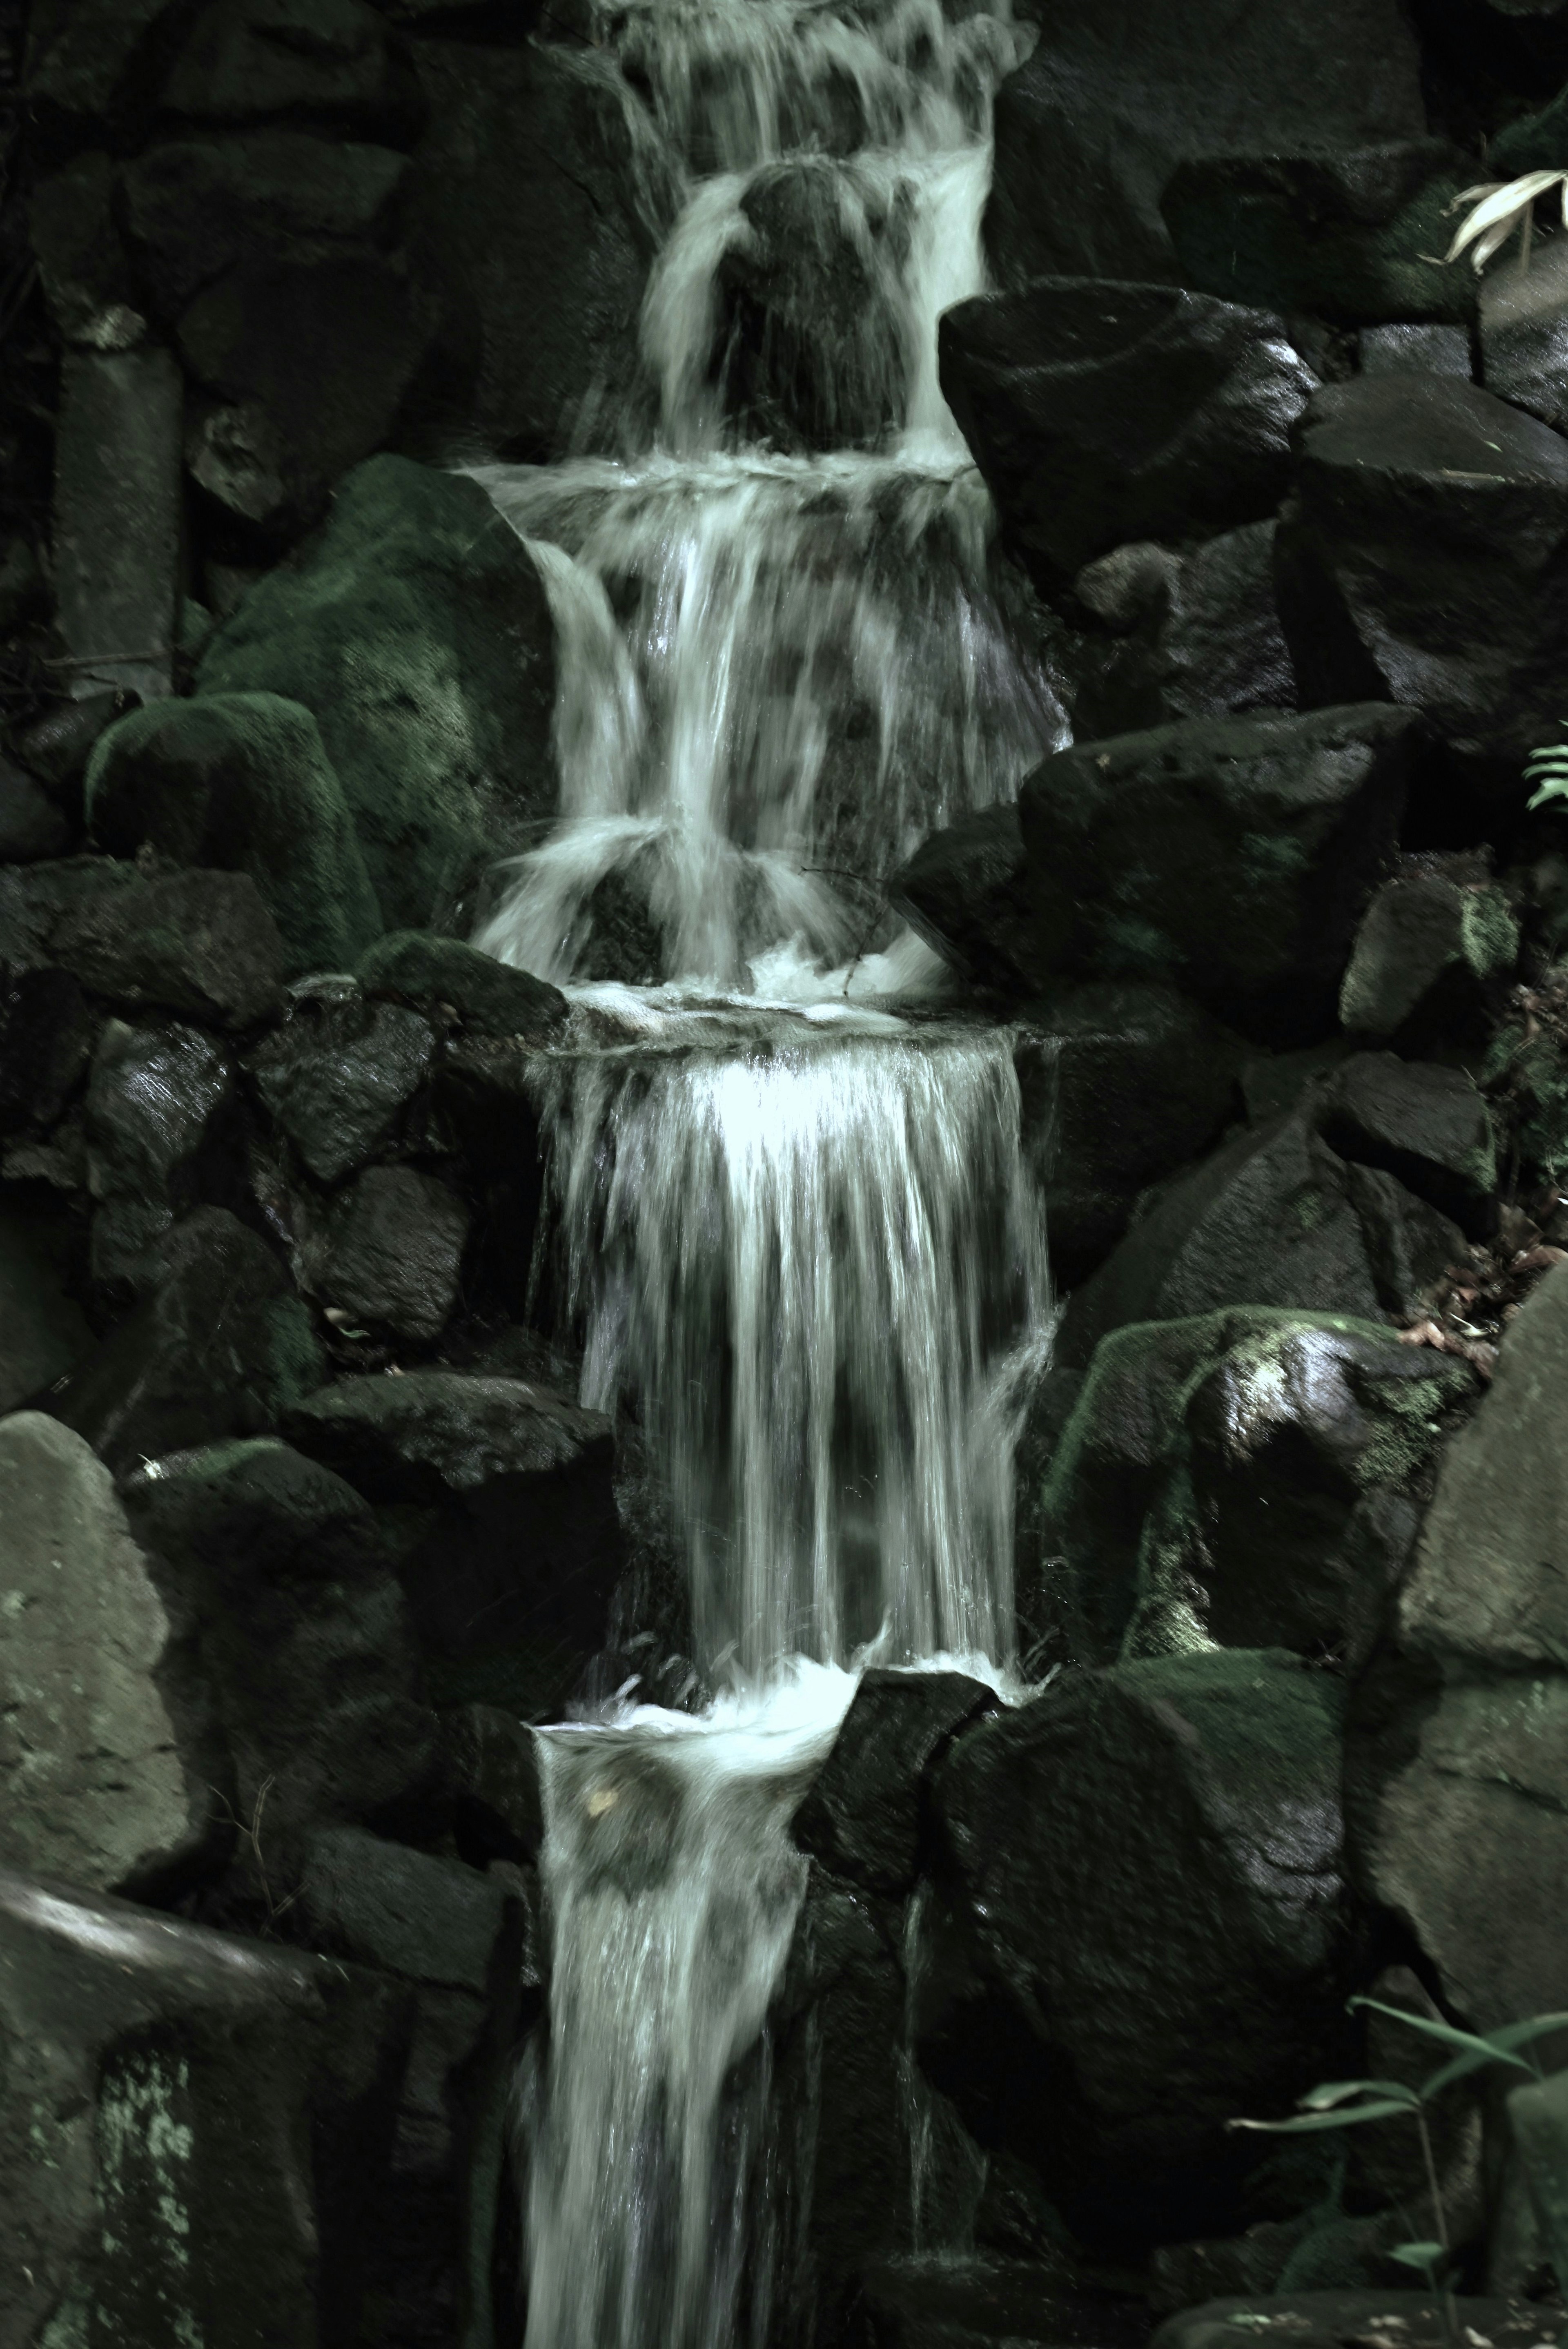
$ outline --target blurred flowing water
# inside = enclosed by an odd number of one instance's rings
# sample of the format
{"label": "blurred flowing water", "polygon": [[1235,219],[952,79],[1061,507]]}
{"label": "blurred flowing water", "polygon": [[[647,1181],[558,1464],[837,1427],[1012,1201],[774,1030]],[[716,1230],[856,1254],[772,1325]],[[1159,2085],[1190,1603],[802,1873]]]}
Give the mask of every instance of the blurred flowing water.
{"label": "blurred flowing water", "polygon": [[552,1966],[549,2032],[528,2064],[530,2349],[759,2349],[777,2336],[765,2020],[786,1961],[806,1878],[788,1826],[868,1659],[910,1666],[958,1654],[993,1676],[1011,1665],[1015,1363],[1042,1341],[1049,1292],[1043,1223],[1007,1034],[943,1014],[943,966],[887,911],[885,878],[930,830],[1003,799],[1067,730],[1045,678],[1013,626],[986,495],[939,391],[936,318],[985,283],[980,244],[993,90],[1029,46],[1002,1],[953,16],[935,0],[599,0],[594,36],[619,62],[645,140],[661,142],[683,192],[644,306],[642,382],[626,387],[620,453],[475,470],[538,564],[557,626],[559,821],[513,869],[478,943],[566,987],[574,1007],[565,1042],[535,1067],[547,1185],[535,1278],[583,1350],[583,1400],[634,1413],[650,1437],[687,1552],[697,1661],[722,1696],[698,1719],[624,1701],[602,1718],[541,1731]]}

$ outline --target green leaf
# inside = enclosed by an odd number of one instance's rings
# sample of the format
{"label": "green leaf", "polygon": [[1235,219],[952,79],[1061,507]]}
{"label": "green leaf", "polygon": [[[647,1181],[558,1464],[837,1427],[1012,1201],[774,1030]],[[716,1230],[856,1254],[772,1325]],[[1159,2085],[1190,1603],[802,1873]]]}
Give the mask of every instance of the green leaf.
{"label": "green leaf", "polygon": [[1413,2092],[1402,2091],[1400,2100],[1380,2099],[1367,2105],[1336,2110],[1304,2113],[1293,2118],[1278,2121],[1231,2120],[1227,2127],[1283,2134],[1301,2134],[1357,2125],[1396,2116],[1408,2116],[1418,2102]]}
{"label": "green leaf", "polygon": [[1445,2256],[1445,2246],[1436,2241],[1408,2243],[1394,2248],[1390,2255],[1401,2263],[1418,2269],[1429,2270]]}
{"label": "green leaf", "polygon": [[1538,2015],[1521,2023],[1506,2026],[1487,2035],[1492,2044],[1500,2049],[1511,2050],[1555,2031],[1568,2032],[1568,2012],[1555,2012]]}
{"label": "green leaf", "polygon": [[1365,1995],[1357,1995],[1347,2002],[1352,2008],[1362,2007],[1381,2013],[1417,2032],[1459,2049],[1479,2053],[1481,2061],[1491,2060],[1494,2051],[1491,2043],[1478,2034],[1463,2031],[1439,2020],[1416,2014]]}
{"label": "green leaf", "polygon": [[1557,798],[1568,797],[1568,774],[1542,784],[1527,802],[1527,812],[1532,812]]}
{"label": "green leaf", "polygon": [[1341,2105],[1352,2095],[1379,2095],[1402,2099],[1413,2109],[1419,2100],[1417,2093],[1400,2083],[1379,2080],[1357,2080],[1321,2085],[1296,2101],[1303,2110],[1315,2112]]}

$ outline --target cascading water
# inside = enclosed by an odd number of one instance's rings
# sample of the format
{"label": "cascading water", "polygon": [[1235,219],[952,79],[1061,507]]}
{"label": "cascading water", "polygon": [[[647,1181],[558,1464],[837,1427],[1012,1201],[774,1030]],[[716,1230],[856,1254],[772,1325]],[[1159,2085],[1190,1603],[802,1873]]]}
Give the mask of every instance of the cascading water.
{"label": "cascading water", "polygon": [[657,410],[651,447],[542,468],[479,468],[490,497],[532,549],[557,625],[560,818],[514,869],[479,943],[569,988],[576,1007],[565,1046],[542,1059],[535,1083],[549,1168],[538,1277],[584,1343],[583,1400],[635,1406],[664,1467],[689,1557],[698,1661],[727,1694],[700,1721],[644,1707],[541,1733],[553,1959],[549,2044],[531,2093],[529,2349],[717,2349],[767,2341],[765,2071],[756,2050],[805,1885],[788,1820],[841,1719],[860,1658],[914,1665],[944,1653],[1012,1661],[1010,1357],[1042,1329],[1047,1275],[1008,1035],[944,1019],[937,959],[890,917],[884,876],[932,828],[1003,798],[1066,730],[1044,678],[1014,641],[989,561],[990,508],[936,379],[936,316],[984,283],[979,238],[993,88],[1026,48],[1001,0],[954,22],[937,0],[639,0],[596,23],[685,188],[644,308],[645,385],[628,388],[627,418]]}

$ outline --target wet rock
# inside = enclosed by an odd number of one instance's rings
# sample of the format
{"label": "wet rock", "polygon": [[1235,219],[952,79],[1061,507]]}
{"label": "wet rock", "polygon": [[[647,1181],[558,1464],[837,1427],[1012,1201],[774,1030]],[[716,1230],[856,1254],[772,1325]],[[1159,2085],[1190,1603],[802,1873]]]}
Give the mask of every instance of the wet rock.
{"label": "wet rock", "polygon": [[114,213],[115,165],[108,153],[95,151],[41,179],[35,188],[28,213],[29,233],[46,300],[56,326],[66,343],[100,351],[130,350],[145,339],[147,326]]}
{"label": "wet rock", "polygon": [[242,693],[168,702],[135,712],[110,729],[95,748],[86,781],[87,813],[95,839],[113,856],[130,857],[145,845],[180,864],[248,873],[278,926],[289,974],[348,968],[380,930],[380,916],[338,779],[327,761],[315,719],[307,709],[271,694]]}
{"label": "wet rock", "polygon": [[1347,1160],[1390,1174],[1478,1240],[1496,1228],[1498,1167],[1493,1129],[1485,1102],[1470,1078],[1459,1071],[1406,1061],[1392,1053],[1362,1053],[1345,1061],[1327,1081],[1317,1105],[1318,1128],[1331,1146]]}
{"label": "wet rock", "polygon": [[67,1284],[71,1226],[64,1216],[9,1202],[0,1208],[0,1413],[13,1412],[63,1379],[93,1343],[89,1329]]}
{"label": "wet rock", "polygon": [[294,1143],[311,1174],[332,1185],[391,1144],[409,1105],[431,1074],[436,1050],[429,1022],[399,1005],[369,1002],[354,991],[337,997],[304,998],[295,1004],[284,1024],[261,1046],[251,1062],[253,1081],[268,1112]]}
{"label": "wet rock", "polygon": [[49,1408],[84,1436],[119,1475],[144,1461],[225,1436],[256,1433],[273,1423],[280,1411],[319,1383],[324,1361],[307,1315],[273,1250],[224,1208],[203,1206],[186,1216],[161,1243],[159,1278],[150,1295],[77,1370]]}
{"label": "wet rock", "polygon": [[942,388],[1000,508],[1006,534],[1047,589],[1122,543],[1144,538],[1208,536],[1271,513],[1289,479],[1289,436],[1316,382],[1274,316],[1169,286],[1043,277],[1016,293],[980,296],[945,313],[939,327]]}
{"label": "wet rock", "polygon": [[1381,326],[1387,320],[1470,322],[1476,308],[1475,279],[1466,261],[1434,268],[1430,256],[1446,252],[1453,235],[1449,207],[1459,191],[1474,184],[1473,159],[1439,140],[1415,140],[1334,152],[1212,155],[1179,165],[1160,203],[1186,282],[1224,300],[1283,313],[1305,313],[1346,326]]}
{"label": "wet rock", "polygon": [[894,874],[887,885],[890,902],[949,964],[973,983],[1013,995],[1040,984],[1047,975],[1036,952],[1024,843],[1016,805],[1007,802],[959,818],[956,823],[930,836]]}
{"label": "wet rock", "polygon": [[21,736],[17,751],[22,761],[65,804],[73,786],[80,784],[96,742],[111,723],[135,705],[135,695],[110,688],[63,703],[29,726]]}
{"label": "wet rock", "polygon": [[917,1673],[874,1670],[862,1676],[830,1754],[795,1817],[794,1839],[836,1875],[878,1893],[899,1896],[912,1889],[920,1866],[926,1775],[955,1733],[996,1702],[985,1684],[958,1672]]}
{"label": "wet rock", "polygon": [[1281,611],[1307,705],[1376,696],[1424,711],[1478,788],[1513,799],[1521,763],[1532,749],[1554,739],[1568,667],[1568,640],[1555,580],[1568,553],[1568,445],[1544,425],[1476,387],[1449,377],[1381,376],[1330,387],[1315,397],[1302,440],[1297,501],[1281,525]]}
{"label": "wet rock", "polygon": [[1568,1990],[1568,1966],[1554,1922],[1568,1889],[1568,1676],[1526,1670],[1493,1679],[1413,1692],[1383,1720],[1375,1713],[1372,1690],[1359,1701],[1347,1775],[1346,1802],[1356,1825],[1358,1877],[1369,1894],[1408,1927],[1432,1966],[1446,2008],[1482,2030],[1561,2007]]}
{"label": "wet rock", "polygon": [[[1083,637],[1073,651],[1072,719],[1078,739],[1100,738],[1192,718],[1295,707],[1295,673],[1276,608],[1273,579],[1274,523],[1269,520],[1222,534],[1179,558],[1145,542],[1118,549],[1080,572],[1073,584],[1076,600],[1107,620],[1111,637]],[[1119,591],[1140,556],[1147,588],[1143,595],[1126,600]]]}
{"label": "wet rock", "polygon": [[100,1022],[76,979],[57,969],[11,970],[0,964],[0,1132],[12,1135],[30,1126],[46,1130],[57,1122],[86,1071]]}
{"label": "wet rock", "polygon": [[1128,1323],[1183,1319],[1233,1305],[1263,1305],[1370,1319],[1414,1318],[1449,1265],[1464,1258],[1463,1234],[1386,1172],[1347,1166],[1316,1132],[1311,1098],[1296,1109],[1232,1138],[1209,1158],[1163,1186],[1105,1263],[1072,1298],[1058,1334],[1056,1356],[1063,1367],[1086,1367],[1100,1338]]}
{"label": "wet rock", "polygon": [[449,1702],[475,1699],[506,1706],[519,1718],[551,1718],[604,1637],[609,1599],[623,1566],[623,1546],[611,1483],[614,1457],[610,1423],[526,1381],[431,1370],[342,1380],[302,1405],[287,1423],[291,1441],[320,1458],[379,1505],[412,1506],[429,1512],[403,1570],[420,1633],[445,1664],[439,1685]]}
{"label": "wet rock", "polygon": [[397,931],[379,940],[362,957],[356,974],[366,995],[388,997],[427,1009],[438,1004],[448,1005],[469,1031],[480,1036],[522,1037],[543,1042],[557,1035],[566,1018],[567,1000],[558,988],[527,972],[500,962],[458,939],[416,931]]}
{"label": "wet rock", "polygon": [[284,129],[269,129],[226,138],[161,142],[124,167],[121,182],[126,226],[160,316],[172,325],[196,293],[243,259],[345,247],[389,245],[394,239],[398,195],[408,169],[407,159],[391,149]]}
{"label": "wet rock", "polygon": [[1429,1485],[1429,1466],[1451,1417],[1473,1398],[1479,1381],[1465,1361],[1403,1345],[1387,1330],[1346,1319],[1252,1309],[1121,1329],[1101,1343],[1037,1500],[1021,1495],[1078,1654],[1088,1662],[1176,1651],[1202,1639],[1228,1648],[1274,1647],[1366,1661],[1410,1555]]}
{"label": "wet rock", "polygon": [[1002,2141],[1032,2163],[1078,2233],[1119,2246],[1212,2230],[1235,2212],[1256,2149],[1223,2127],[1233,2115],[1278,2112],[1346,2058],[1344,2000],[1358,1962],[1341,1850],[1342,1690],[1281,1652],[1230,1651],[1171,1657],[1073,1675],[1033,1702],[969,1729],[938,1769],[933,1793],[955,1869],[950,1926],[969,1952],[968,1991],[951,1965],[934,1964],[922,1983],[918,2044],[926,2067],[988,2141]]}
{"label": "wet rock", "polygon": [[1048,1156],[1043,1173],[1055,1276],[1068,1289],[1081,1282],[1124,1234],[1142,1191],[1212,1144],[1238,1105],[1237,1076],[1246,1050],[1238,1039],[1171,988],[1091,982],[1060,989],[1026,1011],[1026,1032],[1043,1038],[1041,1067],[1019,1071],[1028,1099],[1037,1091],[1050,1102]]}
{"label": "wet rock", "polygon": [[136,1537],[168,1586],[178,1590],[199,1621],[202,1658],[236,1766],[235,1816],[242,1828],[232,1867],[236,1898],[272,1917],[300,1887],[311,1833],[327,1824],[369,1825],[391,1833],[428,1831],[438,1819],[438,1723],[423,1700],[417,1653],[398,1579],[371,1511],[344,1481],[275,1440],[261,1438],[178,1454],[138,1471],[124,1487]]}
{"label": "wet rock", "polygon": [[445,1780],[454,1800],[454,1829],[462,1856],[477,1865],[495,1858],[532,1863],[537,1858],[543,1837],[542,1800],[535,1741],[528,1728],[500,1708],[472,1702],[446,1713],[441,1721]]}
{"label": "wet rock", "polygon": [[130,689],[148,700],[170,692],[181,542],[183,387],[179,368],[169,352],[151,346],[122,351],[68,350],[63,358],[55,468],[53,546],[58,626],[69,656],[82,666],[72,674],[77,688]]}
{"label": "wet rock", "polygon": [[322,117],[328,126],[397,144],[411,143],[422,126],[424,111],[417,80],[377,10],[362,0],[314,0],[307,9],[297,0],[212,0],[199,15],[162,92],[162,109],[170,116],[201,123],[246,123],[277,116]]}
{"label": "wet rock", "polygon": [[638,376],[637,322],[659,228],[675,209],[665,191],[669,167],[650,139],[613,58],[588,48],[545,45],[502,47],[421,38],[418,67],[431,104],[433,122],[416,160],[409,189],[409,243],[419,276],[445,304],[445,338],[464,420],[479,444],[500,455],[538,460],[563,451],[576,426],[590,429],[599,409],[614,411]]}
{"label": "wet rock", "polygon": [[474,1227],[469,1277],[475,1296],[492,1299],[505,1315],[521,1323],[528,1315],[531,1265],[542,1199],[543,1172],[538,1112],[531,1089],[533,1057],[530,1046],[471,1036],[448,1044],[435,1090],[439,1111],[458,1141],[464,1166],[465,1194],[474,1207]]}
{"label": "wet rock", "polygon": [[1449,1450],[1400,1615],[1405,1645],[1465,1666],[1526,1671],[1560,1665],[1568,1651],[1568,1598],[1564,1592],[1563,1563],[1568,1561],[1568,1464],[1553,1432],[1568,1366],[1568,1275],[1561,1266],[1547,1274],[1508,1329],[1489,1392],[1475,1419]]}
{"label": "wet rock", "polygon": [[1365,915],[1341,989],[1340,1020],[1346,1031],[1390,1042],[1405,1052],[1430,1048],[1443,1039],[1472,1043],[1482,1030],[1501,983],[1514,968],[1519,948],[1519,926],[1504,893],[1497,887],[1433,871],[1399,873],[1378,889]]}
{"label": "wet rock", "polygon": [[93,992],[127,1009],[167,1009],[228,1029],[250,1026],[277,1008],[281,992],[282,946],[275,925],[248,876],[204,872],[141,873],[131,866],[83,858],[0,872],[0,957],[15,972],[57,966]]}
{"label": "wet rock", "polygon": [[20,1412],[0,1420],[0,1513],[5,1524],[5,1602],[0,1626],[0,1862],[93,1889],[162,1894],[183,1887],[210,1851],[218,1822],[210,1778],[221,1775],[176,1634],[105,1468],[79,1436],[37,1412]]}
{"label": "wet rock", "polygon": [[381,2338],[401,2344],[446,2343],[489,2316],[489,2283],[499,2214],[496,2200],[521,2028],[536,2019],[541,2002],[527,1951],[528,1920],[521,1902],[496,1879],[346,1827],[317,1834],[310,1846],[292,1929],[314,1947],[397,1976],[416,1988],[415,2019],[386,2197],[373,2241],[367,2282],[368,2311]]}
{"label": "wet rock", "polygon": [[64,856],[70,845],[70,825],[56,800],[29,774],[8,761],[0,761],[0,863],[26,863]]}
{"label": "wet rock", "polygon": [[870,176],[861,179],[837,159],[807,155],[765,170],[748,181],[739,209],[748,230],[720,263],[725,410],[756,436],[814,450],[873,440],[902,420],[907,338],[897,299],[898,271],[909,254],[911,233],[908,200]]}
{"label": "wet rock", "polygon": [[1283,2349],[1286,2341],[1304,2349],[1348,2349],[1349,2343],[1373,2335],[1394,2339],[1412,2349],[1438,2349],[1449,2323],[1474,2331],[1501,2349],[1541,2349],[1551,2320],[1525,2301],[1457,2297],[1448,2316],[1442,2301],[1420,2292],[1367,2289],[1295,2292],[1264,2299],[1229,2297],[1214,2299],[1170,2319],[1153,2336],[1159,2349],[1230,2349],[1240,2329],[1272,2349]]}
{"label": "wet rock", "polygon": [[157,2349],[182,2334],[226,2349],[255,2337],[258,2312],[301,2348],[352,2340],[357,2333],[364,2248],[386,2187],[394,2102],[408,2042],[407,1991],[343,1965],[218,1933],[115,1899],[46,1887],[7,1870],[0,1879],[0,2022],[12,2052],[0,2112],[0,2243],[16,2340],[43,2342],[65,2322],[137,2349]]}
{"label": "wet rock", "polygon": [[1022,785],[1019,799],[1037,963],[1059,975],[1172,984],[1244,1034],[1276,1046],[1307,1042],[1332,1030],[1340,983],[1366,898],[1390,864],[1417,736],[1408,714],[1368,706],[1303,715],[1203,719],[1076,747],[1050,758]]}
{"label": "wet rock", "polygon": [[308,1234],[300,1253],[303,1284],[342,1317],[416,1341],[432,1340],[441,1333],[456,1305],[469,1222],[467,1206],[458,1194],[438,1178],[404,1166],[373,1166],[358,1176]]}
{"label": "wet rock", "polygon": [[1456,376],[1468,381],[1473,374],[1470,333],[1464,326],[1436,323],[1398,323],[1363,328],[1357,338],[1359,370],[1365,375],[1416,371]]}
{"label": "wet rock", "polygon": [[326,526],[285,571],[273,571],[255,585],[202,658],[201,693],[269,692],[304,705],[315,714],[331,766],[341,781],[384,920],[394,929],[448,921],[481,871],[529,843],[529,825],[553,812],[556,789],[551,729],[554,688],[553,628],[531,558],[475,482],[385,456],[364,464],[338,489]]}
{"label": "wet rock", "polygon": [[190,374],[221,406],[195,424],[186,445],[191,471],[202,489],[240,522],[253,523],[263,541],[291,538],[320,515],[337,480],[387,441],[424,349],[427,334],[405,269],[397,260],[370,254],[278,260],[244,259],[199,293],[179,319],[176,341]]}
{"label": "wet rock", "polygon": [[161,1277],[157,1247],[180,1215],[197,1204],[217,1174],[233,1102],[234,1067],[211,1037],[201,1030],[174,1023],[136,1028],[111,1019],[99,1038],[89,1077],[86,1106],[89,1187],[98,1205],[91,1235],[94,1280],[109,1288],[146,1289]]}
{"label": "wet rock", "polygon": [[27,78],[30,108],[49,150],[100,142],[108,131],[119,140],[136,141],[149,126],[159,85],[188,27],[194,0],[45,0],[31,18]]}
{"label": "wet rock", "polygon": [[1532,256],[1529,273],[1496,266],[1482,283],[1480,299],[1480,377],[1486,389],[1560,430],[1568,423],[1568,397],[1563,390],[1563,370],[1568,359],[1568,250],[1552,242]]}
{"label": "wet rock", "polygon": [[1333,0],[1308,21],[1286,0],[1252,9],[1243,26],[1211,0],[1175,17],[1156,0],[1117,0],[1117,5],[1054,10],[1033,55],[997,94],[995,182],[985,221],[986,250],[1004,284],[1051,272],[1091,277],[1174,279],[1178,265],[1159,209],[1173,169],[1189,159],[1355,149],[1374,141],[1421,139],[1427,128],[1414,33],[1389,0]]}

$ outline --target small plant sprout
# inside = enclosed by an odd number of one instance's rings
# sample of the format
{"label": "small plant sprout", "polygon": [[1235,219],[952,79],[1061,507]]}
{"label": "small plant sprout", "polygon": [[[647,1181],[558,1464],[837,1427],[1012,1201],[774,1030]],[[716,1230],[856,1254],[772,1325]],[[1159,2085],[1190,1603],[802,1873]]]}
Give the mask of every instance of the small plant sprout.
{"label": "small plant sprout", "polygon": [[1536,171],[1506,182],[1482,183],[1461,191],[1448,208],[1450,212],[1468,203],[1473,206],[1462,222],[1444,260],[1451,264],[1469,248],[1472,265],[1478,275],[1518,226],[1521,235],[1520,265],[1522,272],[1529,269],[1535,202],[1553,188],[1561,186],[1563,221],[1568,225],[1568,171]]}
{"label": "small plant sprout", "polygon": [[1554,800],[1568,799],[1568,743],[1539,749],[1532,754],[1525,766],[1525,781],[1538,786],[1527,804],[1531,812]]}
{"label": "small plant sprout", "polygon": [[1393,2258],[1423,2274],[1443,2314],[1448,2339],[1458,2346],[1458,2314],[1447,2271],[1452,2249],[1426,2110],[1432,2100],[1457,2081],[1492,2064],[1515,2068],[1538,2080],[1546,2077],[1535,2053],[1535,2043],[1549,2033],[1568,2032],[1568,2013],[1545,2014],[1482,2035],[1363,1996],[1352,1999],[1349,2005],[1379,2013],[1451,2050],[1449,2059],[1417,2089],[1398,2082],[1375,2078],[1328,2083],[1312,2089],[1299,2100],[1296,2115],[1280,2121],[1233,2120],[1232,2128],[1294,2135],[1343,2128],[1404,2116],[1413,2121],[1418,2130],[1432,2213],[1432,2237],[1394,2248]]}

